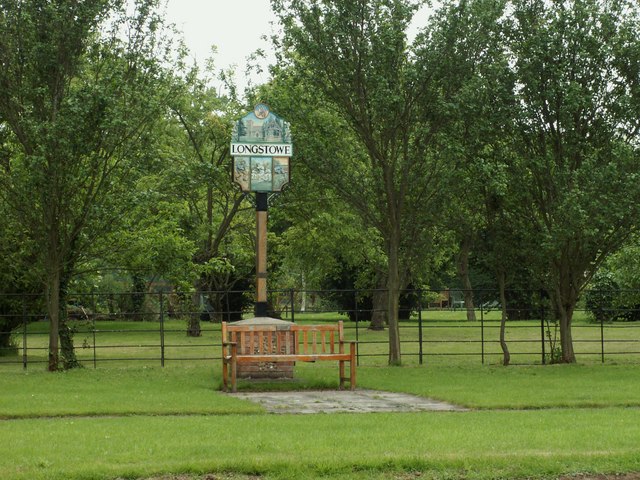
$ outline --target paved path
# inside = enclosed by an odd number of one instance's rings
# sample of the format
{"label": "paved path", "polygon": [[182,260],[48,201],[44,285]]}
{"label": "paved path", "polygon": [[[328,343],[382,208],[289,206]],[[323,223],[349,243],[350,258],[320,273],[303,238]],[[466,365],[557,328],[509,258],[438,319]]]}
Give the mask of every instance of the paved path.
{"label": "paved path", "polygon": [[359,389],[354,391],[304,391],[282,392],[242,392],[229,395],[259,403],[270,413],[294,413],[301,414],[346,412],[351,413],[384,412],[452,411],[466,411],[466,409],[446,403],[408,394]]}

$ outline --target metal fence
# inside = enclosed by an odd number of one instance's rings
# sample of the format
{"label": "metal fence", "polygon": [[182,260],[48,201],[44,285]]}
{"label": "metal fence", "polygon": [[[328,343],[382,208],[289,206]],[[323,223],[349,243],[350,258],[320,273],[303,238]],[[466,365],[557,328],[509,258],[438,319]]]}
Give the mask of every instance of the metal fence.
{"label": "metal fence", "polygon": [[[158,292],[148,293],[70,294],[67,309],[69,317],[68,326],[73,332],[77,358],[84,366],[130,363],[164,366],[168,363],[216,362],[220,359],[220,320],[232,321],[252,316],[243,306],[250,304],[251,292],[203,292],[188,294]],[[470,320],[463,304],[464,291],[403,291],[401,306],[400,334],[403,362],[409,364],[495,364],[501,362],[502,354],[499,339],[501,308],[496,301],[497,293],[491,291],[473,292],[477,305],[473,312],[476,320]],[[371,318],[384,313],[376,304],[376,295],[385,295],[381,290],[348,290],[314,291],[283,290],[270,292],[273,315],[293,322],[326,323],[344,320],[347,339],[357,341],[358,364],[363,365],[385,365],[388,357],[388,331],[371,329]],[[640,363],[640,321],[632,321],[640,312],[634,308],[606,306],[576,310],[572,331],[575,351],[580,363]],[[0,348],[0,368],[40,366],[47,363],[49,325],[43,299],[36,295],[0,295]],[[513,364],[542,364],[551,362],[559,344],[559,333],[547,301],[537,292],[514,292],[507,311],[506,340]]]}

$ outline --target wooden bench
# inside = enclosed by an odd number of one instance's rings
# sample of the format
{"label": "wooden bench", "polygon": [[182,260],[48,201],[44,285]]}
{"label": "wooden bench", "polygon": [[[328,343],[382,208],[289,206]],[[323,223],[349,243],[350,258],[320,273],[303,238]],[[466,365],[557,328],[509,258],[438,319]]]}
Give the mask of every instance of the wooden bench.
{"label": "wooden bench", "polygon": [[[345,381],[349,380],[351,391],[356,388],[356,353],[355,342],[344,341],[343,321],[336,324],[318,325],[301,325],[293,323],[286,326],[261,324],[257,325],[237,324],[222,322],[222,342],[223,382],[225,390],[228,390],[230,380],[232,393],[237,391],[237,375],[238,365],[263,362],[293,362],[339,361],[340,389],[344,388]],[[345,377],[345,362],[349,362],[349,378]],[[350,350],[345,352],[345,347],[348,342]]]}

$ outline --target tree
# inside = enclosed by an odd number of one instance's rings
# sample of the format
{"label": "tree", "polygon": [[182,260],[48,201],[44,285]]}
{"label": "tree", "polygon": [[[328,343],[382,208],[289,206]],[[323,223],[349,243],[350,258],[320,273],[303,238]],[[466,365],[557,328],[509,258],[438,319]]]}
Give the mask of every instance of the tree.
{"label": "tree", "polygon": [[208,300],[216,312],[213,318],[220,320],[230,301],[229,295],[240,297],[243,293],[228,293],[238,286],[246,283],[254,264],[252,243],[255,233],[251,227],[253,223],[252,208],[245,200],[245,196],[230,179],[231,161],[229,150],[232,127],[244,108],[235,99],[219,94],[211,84],[206,71],[204,78],[200,78],[197,69],[183,81],[181,93],[171,103],[171,113],[167,127],[168,149],[171,153],[171,160],[163,176],[161,188],[165,195],[187,206],[188,211],[182,218],[184,233],[196,246],[192,261],[196,272],[192,293],[193,312],[187,330],[190,336],[200,336],[200,314],[199,309],[201,292],[210,292]]}
{"label": "tree", "polygon": [[154,12],[155,0],[139,0],[134,3],[134,12],[128,16],[126,3],[117,0],[57,1],[1,1],[0,32],[0,124],[11,132],[10,142],[16,147],[0,176],[1,192],[13,216],[31,241],[38,245],[37,263],[41,265],[50,328],[48,369],[59,369],[59,348],[61,344],[64,368],[77,366],[71,335],[66,323],[66,294],[68,285],[78,266],[90,256],[96,239],[114,228],[131,207],[133,183],[137,166],[152,160],[148,133],[155,120],[162,117],[166,98],[170,95],[163,81],[166,46],[159,34],[163,24]]}
{"label": "tree", "polygon": [[636,4],[627,1],[577,0],[550,3],[539,0],[516,0],[511,3],[508,37],[516,83],[517,115],[514,119],[519,135],[514,149],[522,160],[518,188],[527,194],[520,211],[541,235],[539,246],[539,270],[554,307],[561,332],[562,362],[576,362],[571,329],[573,313],[581,291],[604,260],[621,246],[640,221],[640,169],[638,159],[638,135],[640,131],[639,100],[640,10]]}
{"label": "tree", "polygon": [[[500,18],[504,15],[505,1],[470,0],[445,2],[434,15],[431,45],[436,58],[431,62],[441,83],[448,90],[449,106],[456,119],[447,126],[445,147],[460,159],[449,187],[453,193],[446,206],[447,228],[453,232],[457,246],[454,262],[463,291],[468,320],[475,320],[473,288],[470,278],[469,260],[487,232],[488,226],[494,222],[487,214],[489,205],[506,195],[508,183],[508,137],[512,135],[513,93],[513,81],[509,71],[504,39],[501,33]],[[495,275],[496,270],[492,267],[490,272]]]}
{"label": "tree", "polygon": [[296,158],[307,163],[313,172],[324,179],[360,216],[364,225],[375,229],[382,240],[387,264],[386,274],[387,304],[389,327],[389,364],[401,363],[398,316],[400,290],[408,283],[412,265],[420,264],[416,257],[423,257],[433,218],[428,212],[437,210],[435,204],[442,191],[442,181],[449,167],[443,158],[428,153],[440,123],[437,89],[433,85],[429,67],[420,56],[427,48],[412,52],[407,44],[405,32],[418,3],[402,0],[350,1],[274,0],[273,4],[285,30],[281,46],[281,76],[293,75],[298,86],[290,91],[297,103],[273,104],[292,124],[298,147]]}

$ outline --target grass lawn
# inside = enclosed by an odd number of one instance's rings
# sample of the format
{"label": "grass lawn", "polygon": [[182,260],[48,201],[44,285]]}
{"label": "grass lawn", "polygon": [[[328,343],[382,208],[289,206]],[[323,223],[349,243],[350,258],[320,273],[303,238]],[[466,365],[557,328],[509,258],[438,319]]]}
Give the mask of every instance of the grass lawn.
{"label": "grass lawn", "polygon": [[[423,478],[446,479],[555,478],[563,474],[640,472],[640,365],[521,366],[505,368],[494,366],[458,366],[360,367],[359,387],[415,393],[471,407],[472,411],[453,413],[438,412],[365,414],[274,415],[264,413],[258,406],[220,393],[220,365],[214,361],[194,366],[142,367],[85,369],[54,374],[36,370],[0,372],[0,479],[133,479],[165,474],[214,474],[220,478],[255,478],[410,479]],[[280,388],[336,387],[337,365],[303,364],[296,366],[297,381]]]}
{"label": "grass lawn", "polygon": [[[540,321],[508,322],[507,339],[516,366],[499,367],[498,312],[485,313],[482,324],[463,321],[461,311],[424,311],[421,333],[416,318],[402,324],[404,367],[386,367],[387,332],[373,332],[345,321],[347,338],[359,340],[360,363],[357,385],[365,388],[411,393],[469,407],[472,411],[453,413],[440,412],[313,415],[274,415],[265,413],[258,405],[220,393],[220,325],[204,323],[201,338],[186,338],[183,320],[166,320],[162,342],[158,322],[103,321],[79,323],[75,338],[78,356],[87,368],[53,374],[45,372],[48,323],[38,322],[27,325],[28,370],[22,370],[23,332],[16,332],[17,354],[0,357],[0,479],[32,480],[137,479],[169,474],[214,474],[216,478],[251,479],[307,478],[404,480],[421,478],[446,479],[555,478],[563,474],[640,472],[640,324],[624,323],[596,326],[577,314],[574,326],[574,341],[580,364],[569,366],[525,365],[541,363]],[[304,389],[337,388],[337,365],[323,362],[297,365],[295,382],[258,385],[240,382],[240,389]],[[330,322],[342,317],[334,313],[296,314],[296,322]],[[601,334],[607,339],[605,363],[601,363]],[[422,336],[423,365],[419,364],[419,332]]]}
{"label": "grass lawn", "polygon": [[167,417],[69,418],[13,421],[0,423],[0,436],[11,440],[0,462],[0,475],[5,479],[133,478],[168,472],[232,472],[263,475],[267,478],[311,478],[339,476],[350,478],[352,473],[365,472],[368,477],[382,477],[420,471],[425,478],[524,478],[549,477],[571,472],[640,470],[638,412],[626,409],[597,410],[500,411],[492,412],[400,414],[322,415],[246,415]]}

